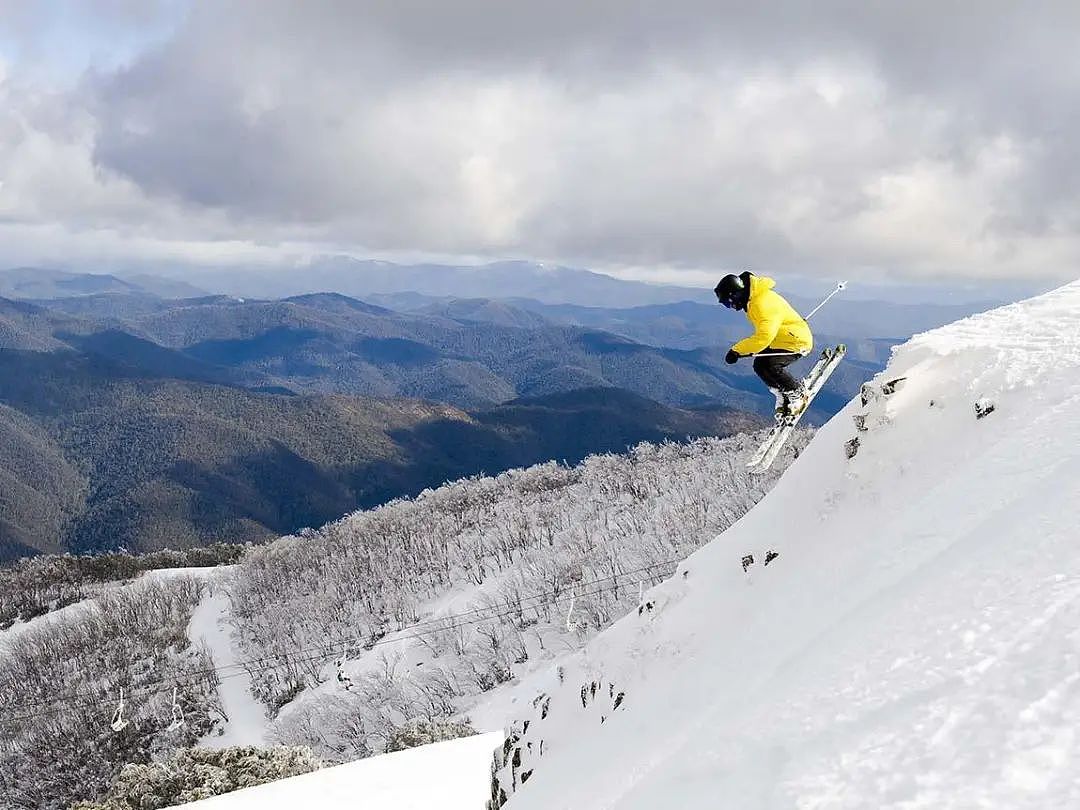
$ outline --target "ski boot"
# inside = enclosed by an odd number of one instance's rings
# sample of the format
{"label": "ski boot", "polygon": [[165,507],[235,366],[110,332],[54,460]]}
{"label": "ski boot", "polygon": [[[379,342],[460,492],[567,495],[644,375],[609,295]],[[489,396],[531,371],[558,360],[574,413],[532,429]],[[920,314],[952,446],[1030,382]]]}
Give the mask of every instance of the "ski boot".
{"label": "ski boot", "polygon": [[784,393],[778,389],[770,388],[775,397],[774,418],[777,423],[781,423],[787,414],[786,409],[786,399]]}
{"label": "ski boot", "polygon": [[782,414],[781,418],[795,417],[801,415],[808,405],[808,397],[804,387],[802,386],[792,391],[784,392],[783,397],[783,403],[778,412]]}

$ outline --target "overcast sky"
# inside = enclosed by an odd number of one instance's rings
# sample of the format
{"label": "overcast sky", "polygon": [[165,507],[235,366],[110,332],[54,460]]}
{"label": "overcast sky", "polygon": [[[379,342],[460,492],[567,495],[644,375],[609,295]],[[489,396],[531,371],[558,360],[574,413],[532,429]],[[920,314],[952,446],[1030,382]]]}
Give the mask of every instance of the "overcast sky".
{"label": "overcast sky", "polygon": [[365,257],[461,260],[521,258],[586,267],[646,279],[697,283],[727,269],[890,280],[1069,279],[1080,276],[1080,3],[1070,2],[726,2],[715,0],[388,0],[204,2],[0,0],[0,266],[27,263],[74,267],[171,260],[210,264],[339,252]]}

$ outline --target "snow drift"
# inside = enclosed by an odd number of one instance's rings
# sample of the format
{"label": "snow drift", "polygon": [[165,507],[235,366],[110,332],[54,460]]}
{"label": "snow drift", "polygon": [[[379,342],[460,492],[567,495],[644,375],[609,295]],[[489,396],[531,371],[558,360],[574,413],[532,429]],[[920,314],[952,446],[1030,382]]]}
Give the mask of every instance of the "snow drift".
{"label": "snow drift", "polygon": [[[537,699],[511,730],[511,741],[497,784],[513,810],[702,808],[740,810],[840,808],[1080,808],[1080,286],[1079,281],[1035,299],[1001,308],[921,335],[899,348],[878,382],[908,377],[897,392],[867,409],[857,399],[823,428],[774,489],[739,522],[681,565],[674,577],[646,594],[641,607],[594,640],[585,652],[527,684]],[[856,456],[844,455],[858,414],[867,417]],[[753,550],[759,561],[744,574],[739,558]],[[759,562],[768,547],[781,555],[765,569]],[[976,400],[995,407],[977,419]]]}

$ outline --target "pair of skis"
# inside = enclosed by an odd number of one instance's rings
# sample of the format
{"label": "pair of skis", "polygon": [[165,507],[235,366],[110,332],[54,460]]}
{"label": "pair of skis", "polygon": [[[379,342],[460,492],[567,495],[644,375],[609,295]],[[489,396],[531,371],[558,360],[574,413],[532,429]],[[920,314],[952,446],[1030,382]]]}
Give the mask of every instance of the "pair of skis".
{"label": "pair of skis", "polygon": [[803,380],[803,386],[806,393],[806,401],[804,407],[797,413],[778,417],[776,423],[770,431],[761,445],[750,458],[747,463],[747,469],[756,472],[763,472],[769,469],[794,430],[802,416],[809,408],[814,398],[846,354],[846,345],[840,344],[835,347],[830,347],[823,350],[819,358]]}

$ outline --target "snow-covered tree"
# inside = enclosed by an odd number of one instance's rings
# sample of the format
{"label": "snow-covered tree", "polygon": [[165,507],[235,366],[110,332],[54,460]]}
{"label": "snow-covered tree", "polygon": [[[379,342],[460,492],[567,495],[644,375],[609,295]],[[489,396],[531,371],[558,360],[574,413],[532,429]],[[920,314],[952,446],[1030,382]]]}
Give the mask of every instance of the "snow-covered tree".
{"label": "snow-covered tree", "polygon": [[71,810],[158,810],[314,771],[322,765],[310,750],[302,747],[278,747],[267,749],[252,747],[235,747],[217,750],[189,748],[177,750],[161,761],[144,764],[129,764],[122,769],[101,800],[75,803]]}

